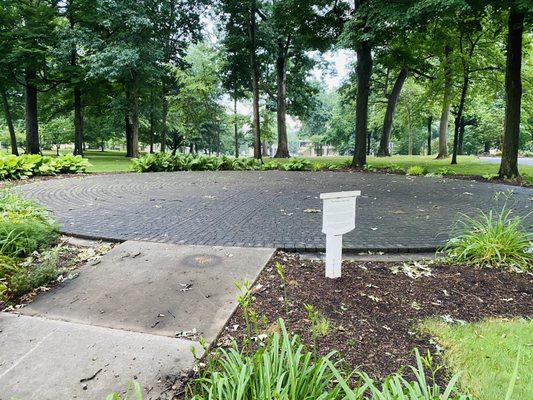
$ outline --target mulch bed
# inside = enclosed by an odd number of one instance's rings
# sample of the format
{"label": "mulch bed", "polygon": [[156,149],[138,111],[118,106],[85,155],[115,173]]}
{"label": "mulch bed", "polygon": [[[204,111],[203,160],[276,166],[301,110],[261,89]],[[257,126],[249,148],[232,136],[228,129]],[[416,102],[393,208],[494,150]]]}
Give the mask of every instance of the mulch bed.
{"label": "mulch bed", "polygon": [[[302,259],[296,254],[278,252],[263,271],[255,285],[254,308],[261,316],[266,315],[270,324],[283,317],[291,331],[300,335],[307,345],[312,346],[311,327],[303,304],[311,304],[330,320],[330,333],[318,339],[318,353],[324,354],[337,349],[352,368],[359,367],[375,378],[381,378],[398,370],[401,366],[414,363],[413,348],[435,352],[435,345],[430,342],[431,338],[417,331],[417,325],[421,320],[431,317],[449,320],[476,321],[489,317],[533,317],[533,275],[490,269],[479,269],[438,264],[428,265],[430,275],[414,279],[406,275],[405,271],[391,272],[395,265],[401,267],[403,263],[346,261],[343,265],[342,278],[334,280],[324,278],[324,262]],[[228,343],[232,338],[241,339],[245,326],[242,310],[238,309],[229,321],[218,342],[220,344]],[[289,316],[284,313],[282,280],[276,275],[275,262],[284,264],[290,305]],[[425,272],[424,267],[409,268],[409,273]]]}

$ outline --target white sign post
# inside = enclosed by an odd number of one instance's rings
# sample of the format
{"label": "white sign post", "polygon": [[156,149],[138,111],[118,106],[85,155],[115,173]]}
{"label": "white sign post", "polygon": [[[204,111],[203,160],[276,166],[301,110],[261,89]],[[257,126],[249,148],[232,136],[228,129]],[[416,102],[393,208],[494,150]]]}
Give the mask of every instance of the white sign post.
{"label": "white sign post", "polygon": [[355,228],[356,204],[356,198],[362,193],[359,191],[348,191],[344,192],[322,193],[319,198],[323,200],[323,223],[322,232],[326,234],[326,277],[331,278],[337,278],[341,277],[342,248],[342,235],[349,232]]}

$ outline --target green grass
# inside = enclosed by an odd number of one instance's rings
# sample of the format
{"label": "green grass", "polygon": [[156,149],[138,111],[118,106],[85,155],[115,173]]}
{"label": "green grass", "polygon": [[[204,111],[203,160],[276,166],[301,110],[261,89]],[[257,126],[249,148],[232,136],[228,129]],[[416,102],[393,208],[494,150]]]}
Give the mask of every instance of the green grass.
{"label": "green grass", "polygon": [[461,372],[460,384],[467,389],[479,400],[501,400],[505,398],[507,390],[512,379],[517,358],[519,355],[518,374],[511,400],[533,399],[533,321],[520,319],[512,320],[502,320],[492,319],[481,322],[461,325],[450,325],[440,321],[432,320],[427,321],[421,326],[422,331],[431,335],[444,349],[444,362],[454,373]]}
{"label": "green grass", "polygon": [[[85,152],[85,156],[89,161],[91,165],[87,170],[87,172],[92,173],[119,172],[131,172],[131,160],[125,157],[125,152],[119,151],[105,151],[103,152],[95,150],[89,150]],[[44,151],[43,154],[48,155],[55,155],[55,151]],[[72,153],[68,150],[60,150],[60,154]]]}
{"label": "green grass", "polygon": [[[367,157],[368,164],[379,168],[388,166],[394,164],[399,166],[406,170],[412,166],[421,166],[429,173],[438,173],[440,169],[445,168],[454,172],[459,175],[476,175],[480,176],[484,175],[497,174],[499,169],[499,164],[491,164],[483,161],[474,156],[458,156],[458,164],[454,165],[450,164],[451,158],[437,160],[434,156],[417,156],[395,155],[390,157],[379,157],[371,156]],[[313,162],[325,162],[330,163],[351,160],[351,157],[345,156],[334,156],[330,157],[303,157]],[[518,167],[521,174],[533,175],[533,166],[522,165]],[[289,159],[276,159],[281,162],[285,162]]]}
{"label": "green grass", "polygon": [[[369,156],[367,160],[370,165],[380,168],[394,164],[405,170],[413,166],[421,166],[429,173],[438,173],[443,167],[460,175],[475,175],[479,176],[488,175],[493,175],[498,174],[499,164],[494,164],[486,163],[474,156],[458,156],[458,165],[450,165],[450,158],[436,161],[435,156],[404,156],[396,155],[391,157],[379,157]],[[85,154],[92,166],[86,171],[95,173],[112,172],[126,172],[131,171],[130,167],[131,163],[130,159],[126,158],[124,152],[118,151],[106,151],[88,150]],[[301,157],[315,163],[326,163],[328,164],[351,160],[350,156],[332,156],[330,157]],[[526,166],[522,165],[519,168],[521,174],[533,176],[533,166]],[[289,159],[275,159],[281,163],[286,163],[294,158]],[[61,150],[60,153],[66,153],[71,150]],[[47,151],[46,154],[56,154],[51,151]],[[265,161],[271,160],[265,157]]]}

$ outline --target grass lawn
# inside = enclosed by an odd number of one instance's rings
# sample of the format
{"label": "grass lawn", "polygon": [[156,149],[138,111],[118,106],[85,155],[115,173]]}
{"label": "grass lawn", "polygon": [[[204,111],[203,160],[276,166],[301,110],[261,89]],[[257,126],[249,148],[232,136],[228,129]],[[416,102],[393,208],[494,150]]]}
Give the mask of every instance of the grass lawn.
{"label": "grass lawn", "polygon": [[[415,165],[424,167],[429,173],[437,173],[442,167],[451,170],[460,175],[476,175],[480,176],[493,174],[497,174],[499,168],[499,164],[491,164],[483,161],[474,156],[458,156],[458,165],[450,165],[451,158],[436,161],[435,156],[404,156],[396,155],[391,157],[379,157],[369,156],[367,160],[370,165],[376,167],[385,167],[389,165],[394,164],[406,170],[410,167]],[[130,171],[130,160],[125,157],[125,153],[120,151],[108,151],[88,150],[86,156],[92,165],[87,172],[125,172]],[[333,156],[331,157],[303,157],[312,162],[330,164],[352,159],[348,156]],[[533,166],[521,165],[519,169],[522,175],[533,176]],[[291,159],[275,159],[281,163],[286,162]],[[54,151],[44,151],[48,155],[55,155]],[[67,150],[61,150],[60,153],[67,153]],[[271,160],[266,157],[265,160]]]}
{"label": "grass lawn", "polygon": [[[485,162],[474,156],[458,156],[458,164],[454,165],[450,164],[451,158],[437,160],[434,156],[417,156],[395,155],[390,157],[381,157],[369,156],[367,159],[368,164],[379,168],[395,164],[406,170],[410,167],[415,165],[424,167],[429,173],[436,173],[442,168],[446,168],[460,175],[474,175],[497,174],[499,169],[499,164],[493,164]],[[303,157],[313,162],[327,162],[327,163],[344,161],[352,158],[344,156],[342,157]],[[533,176],[533,166],[521,165],[519,168],[520,173]]]}
{"label": "grass lawn", "polygon": [[444,348],[444,360],[447,366],[454,372],[461,372],[460,383],[474,395],[481,400],[504,400],[513,375],[518,355],[519,359],[518,374],[511,400],[533,399],[533,321],[520,319],[512,320],[500,320],[492,319],[481,322],[459,325],[450,325],[440,321],[426,321],[422,326],[422,330],[434,337],[437,342]]}
{"label": "grass lawn", "polygon": [[[109,151],[87,150],[84,155],[89,161],[91,165],[87,170],[87,172],[95,173],[112,172],[127,172],[131,171],[130,166],[131,162],[130,159],[125,157],[125,152],[117,151]],[[44,155],[50,155],[54,156],[56,155],[55,151],[44,151]],[[72,150],[60,150],[60,154],[70,153]]]}

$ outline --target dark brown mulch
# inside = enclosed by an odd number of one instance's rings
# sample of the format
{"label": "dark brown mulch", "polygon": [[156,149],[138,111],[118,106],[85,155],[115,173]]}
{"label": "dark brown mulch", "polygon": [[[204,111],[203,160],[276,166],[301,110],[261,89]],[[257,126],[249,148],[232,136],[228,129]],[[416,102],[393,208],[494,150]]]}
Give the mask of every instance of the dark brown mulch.
{"label": "dark brown mulch", "polygon": [[[282,316],[292,331],[302,336],[304,343],[311,346],[310,324],[303,304],[311,304],[329,319],[331,328],[328,335],[318,339],[318,353],[324,354],[337,349],[352,368],[358,367],[378,379],[398,370],[401,366],[413,363],[413,349],[418,347],[424,354],[427,348],[434,352],[435,348],[428,337],[416,331],[419,321],[429,317],[469,321],[475,321],[488,317],[533,317],[533,276],[490,269],[476,269],[458,266],[430,265],[431,276],[413,279],[402,273],[392,274],[391,267],[402,263],[366,262],[344,262],[342,278],[335,280],[324,278],[324,263],[317,261],[303,260],[296,254],[278,252],[257,280],[254,309],[261,315],[266,315],[270,324]],[[232,337],[241,338],[245,326],[241,308],[229,321],[218,343],[225,343]],[[284,312],[282,283],[274,268],[276,261],[285,266],[290,306],[289,316]]]}

